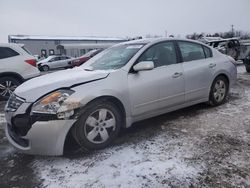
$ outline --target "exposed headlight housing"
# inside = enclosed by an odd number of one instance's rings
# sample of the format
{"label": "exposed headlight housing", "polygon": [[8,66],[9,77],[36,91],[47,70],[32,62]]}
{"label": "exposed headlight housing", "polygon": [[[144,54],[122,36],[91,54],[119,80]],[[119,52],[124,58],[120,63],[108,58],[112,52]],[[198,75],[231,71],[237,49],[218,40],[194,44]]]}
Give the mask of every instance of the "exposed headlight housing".
{"label": "exposed headlight housing", "polygon": [[62,105],[67,98],[75,92],[73,90],[61,89],[59,90],[58,90],[49,94],[42,98],[33,105],[32,109],[32,113],[49,114],[57,114],[58,110]]}
{"label": "exposed headlight housing", "polygon": [[10,96],[5,108],[5,111],[10,112],[15,112],[25,101],[25,100],[17,96],[16,96],[13,92],[11,96]]}

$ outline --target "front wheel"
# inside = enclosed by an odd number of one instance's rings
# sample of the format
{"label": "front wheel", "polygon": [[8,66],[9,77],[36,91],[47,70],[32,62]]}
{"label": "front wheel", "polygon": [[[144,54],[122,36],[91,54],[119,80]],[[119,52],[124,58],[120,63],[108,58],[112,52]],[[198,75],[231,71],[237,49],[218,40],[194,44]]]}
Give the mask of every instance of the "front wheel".
{"label": "front wheel", "polygon": [[216,80],[214,80],[210,90],[209,103],[213,106],[217,106],[223,104],[226,100],[227,94],[228,96],[229,85],[228,80],[223,76],[219,76],[214,79]]}
{"label": "front wheel", "polygon": [[82,115],[74,126],[72,130],[73,136],[82,148],[89,150],[93,150],[105,148],[108,145],[116,138],[120,131],[122,122],[122,117],[120,112],[116,105],[108,101],[97,101],[88,105],[84,111]]}
{"label": "front wheel", "polygon": [[49,71],[49,66],[45,65],[43,65],[42,68],[43,71]]}

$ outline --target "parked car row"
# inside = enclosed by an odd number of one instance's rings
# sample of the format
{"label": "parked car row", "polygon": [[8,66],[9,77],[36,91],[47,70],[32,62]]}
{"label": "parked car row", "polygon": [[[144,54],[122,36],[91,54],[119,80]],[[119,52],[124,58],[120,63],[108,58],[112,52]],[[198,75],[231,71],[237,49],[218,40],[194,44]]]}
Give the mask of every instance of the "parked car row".
{"label": "parked car row", "polygon": [[47,58],[40,61],[37,64],[40,71],[48,71],[52,69],[65,68],[72,68],[76,66],[80,66],[81,65],[91,58],[103,50],[101,49],[96,49],[92,50],[82,56],[75,58],[63,55],[54,55],[47,57]]}
{"label": "parked car row", "polygon": [[96,55],[102,51],[104,49],[95,49],[93,50],[92,50],[82,56],[79,57],[74,59],[71,61],[71,65],[72,67],[77,66],[79,66],[86,62],[88,60]]}
{"label": "parked car row", "polygon": [[78,58],[73,58],[68,56],[62,55],[54,55],[42,60],[37,62],[37,58],[28,51],[23,44],[7,43],[3,44],[0,44],[0,100],[7,100],[9,97],[17,87],[26,80],[40,75],[40,71],[48,71],[53,69],[64,68],[71,68],[77,66],[79,66],[103,50],[93,50],[82,56]]}
{"label": "parked car row", "polygon": [[5,113],[7,122],[6,129],[6,134],[10,143],[21,152],[29,154],[52,155],[63,155],[65,143],[70,139],[86,150],[102,149],[110,144],[118,135],[122,128],[130,127],[132,123],[148,118],[162,114],[199,103],[206,102],[214,106],[220,105],[225,102],[231,86],[237,81],[237,70],[234,59],[221,53],[213,48],[201,43],[189,40],[163,39],[142,39],[118,44],[100,53],[79,67],[49,74],[32,79],[19,86],[12,94],[6,106]]}

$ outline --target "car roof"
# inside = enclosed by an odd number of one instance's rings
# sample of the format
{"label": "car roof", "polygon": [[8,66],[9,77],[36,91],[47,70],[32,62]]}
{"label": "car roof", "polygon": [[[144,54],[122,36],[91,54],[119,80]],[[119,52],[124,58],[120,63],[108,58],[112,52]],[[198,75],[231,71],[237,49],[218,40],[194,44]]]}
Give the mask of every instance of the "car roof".
{"label": "car roof", "polygon": [[130,45],[137,44],[150,44],[150,43],[152,44],[160,42],[169,41],[183,41],[192,42],[200,44],[207,46],[207,45],[199,41],[195,40],[186,39],[178,38],[168,38],[164,37],[166,38],[162,37],[164,38],[150,38],[135,40],[130,41],[121,43],[117,45],[127,45],[132,44]]}

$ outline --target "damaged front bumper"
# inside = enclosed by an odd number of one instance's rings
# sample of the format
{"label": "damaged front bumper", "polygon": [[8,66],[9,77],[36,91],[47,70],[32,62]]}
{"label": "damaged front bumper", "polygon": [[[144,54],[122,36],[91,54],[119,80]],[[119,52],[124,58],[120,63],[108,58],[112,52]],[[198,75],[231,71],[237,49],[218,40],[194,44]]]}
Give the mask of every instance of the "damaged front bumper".
{"label": "damaged front bumper", "polygon": [[46,155],[52,155],[54,156],[63,155],[64,145],[66,137],[70,129],[76,121],[76,119],[67,119],[47,118],[42,117],[38,118],[30,115],[30,108],[32,104],[24,102],[15,112],[6,111],[5,114],[7,122],[5,129],[6,135],[10,143],[19,151],[23,153],[29,154]]}

